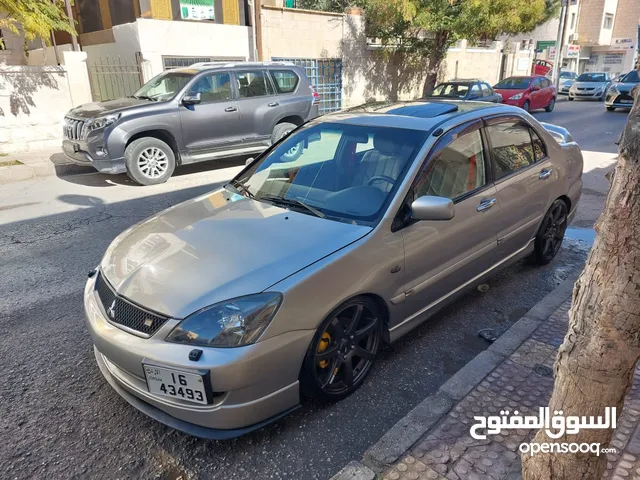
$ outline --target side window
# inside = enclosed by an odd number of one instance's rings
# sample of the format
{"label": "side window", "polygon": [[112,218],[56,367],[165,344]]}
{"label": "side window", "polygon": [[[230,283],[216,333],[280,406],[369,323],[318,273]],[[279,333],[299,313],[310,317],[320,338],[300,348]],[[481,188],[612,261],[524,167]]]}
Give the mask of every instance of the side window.
{"label": "side window", "polygon": [[486,184],[486,177],[483,145],[480,130],[475,130],[455,136],[452,142],[451,138],[443,140],[451,142],[444,147],[438,150],[429,160],[424,170],[420,175],[417,181],[414,192],[414,199],[424,195],[438,196],[455,199]]}
{"label": "side window", "polygon": [[493,167],[496,180],[528,166],[535,162],[534,152],[529,131],[529,127],[517,120],[514,120],[486,127],[491,141],[493,153]]}
{"label": "side window", "polygon": [[265,96],[273,94],[271,85],[264,71],[237,71],[236,75],[238,83],[239,98],[249,98]]}
{"label": "side window", "polygon": [[542,87],[545,88],[550,87],[551,83],[549,79],[546,78],[541,80],[542,84]]}
{"label": "side window", "polygon": [[545,145],[539,136],[531,127],[530,130],[532,141],[534,156],[536,162],[541,160],[547,156],[546,151],[546,147]]}
{"label": "side window", "polygon": [[482,87],[482,91],[483,97],[488,97],[492,95],[492,92],[490,87],[486,84],[482,84],[481,87]]}
{"label": "side window", "polygon": [[299,78],[296,73],[291,70],[279,70],[275,71],[271,70],[270,73],[272,79],[278,93],[283,94],[288,93],[292,93],[296,88],[299,82]]}
{"label": "side window", "polygon": [[215,102],[231,100],[232,96],[230,77],[229,72],[207,75],[201,78],[189,89],[189,94],[193,94],[200,93],[202,103],[213,103]]}

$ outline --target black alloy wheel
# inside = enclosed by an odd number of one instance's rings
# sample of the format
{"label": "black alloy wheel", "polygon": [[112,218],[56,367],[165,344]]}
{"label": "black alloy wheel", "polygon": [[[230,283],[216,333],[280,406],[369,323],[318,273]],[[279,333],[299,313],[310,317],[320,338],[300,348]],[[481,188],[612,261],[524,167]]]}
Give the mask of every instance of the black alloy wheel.
{"label": "black alloy wheel", "polygon": [[367,297],[357,297],[344,304],[327,317],[318,330],[309,348],[302,368],[300,381],[303,395],[321,401],[334,401],[344,398],[360,387],[371,370],[382,342],[382,317],[376,304]]}
{"label": "black alloy wheel", "polygon": [[535,262],[541,265],[547,264],[552,261],[560,249],[566,230],[568,223],[568,211],[567,204],[562,200],[556,200],[552,205],[546,214],[543,220],[539,231],[535,239],[535,248],[533,256]]}

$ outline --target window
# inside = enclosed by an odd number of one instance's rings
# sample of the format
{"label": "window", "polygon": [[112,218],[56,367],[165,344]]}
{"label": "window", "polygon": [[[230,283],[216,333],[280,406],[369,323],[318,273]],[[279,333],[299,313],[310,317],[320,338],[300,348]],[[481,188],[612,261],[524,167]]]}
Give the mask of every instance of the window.
{"label": "window", "polygon": [[539,161],[546,157],[546,148],[543,142],[537,133],[532,129],[530,129],[533,147],[533,151],[535,156],[535,162]]}
{"label": "window", "polygon": [[486,84],[481,84],[482,93],[483,97],[488,97],[492,95],[493,94],[491,88]]}
{"label": "window", "polygon": [[527,167],[535,162],[534,152],[528,126],[516,120],[514,120],[490,126],[487,129],[491,141],[493,153],[493,164],[495,179],[499,179],[520,169]]}
{"label": "window", "polygon": [[183,67],[188,67],[196,63],[210,62],[214,61],[212,57],[193,57],[171,56],[163,56],[162,58],[164,70],[168,70]]}
{"label": "window", "polygon": [[434,90],[431,95],[433,97],[462,98],[466,96],[469,90],[469,85],[465,84],[453,83],[439,84]]}
{"label": "window", "polygon": [[289,70],[283,70],[281,71],[271,71],[270,73],[278,93],[289,93],[294,92],[299,82],[299,78],[293,71]]}
{"label": "window", "polygon": [[200,93],[202,103],[212,103],[222,101],[231,100],[232,96],[231,90],[230,75],[229,73],[224,72],[203,76],[190,88],[189,93],[193,95],[194,94]]}
{"label": "window", "polygon": [[194,76],[192,72],[167,71],[160,74],[153,78],[141,87],[134,95],[134,97],[147,97],[156,101],[167,101],[171,99],[189,83]]}
{"label": "window", "polygon": [[272,95],[274,95],[273,87],[264,71],[237,71],[236,75],[238,83],[239,94],[240,98],[248,98]]}
{"label": "window", "polygon": [[605,14],[604,19],[603,28],[608,30],[613,28],[613,24],[614,16],[613,14],[606,13],[608,14]]}
{"label": "window", "polygon": [[458,137],[434,155],[429,161],[424,171],[418,179],[415,189],[415,198],[425,195],[437,196],[455,199],[486,184],[486,177],[482,139],[479,129]]}
{"label": "window", "polygon": [[613,65],[622,64],[623,62],[624,57],[624,53],[608,53],[604,55],[604,65]]}
{"label": "window", "polygon": [[541,88],[547,88],[551,86],[551,83],[549,79],[547,78],[543,78],[545,79],[541,79],[540,84],[541,82]]}
{"label": "window", "polygon": [[576,13],[573,13],[571,14],[570,29],[574,29],[575,27],[576,17]]}

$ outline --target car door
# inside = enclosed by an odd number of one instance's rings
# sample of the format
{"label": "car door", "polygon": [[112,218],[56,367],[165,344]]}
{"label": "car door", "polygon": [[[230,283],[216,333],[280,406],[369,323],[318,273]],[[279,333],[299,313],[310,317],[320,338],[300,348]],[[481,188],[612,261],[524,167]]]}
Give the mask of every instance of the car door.
{"label": "car door", "polygon": [[549,105],[554,95],[555,89],[551,81],[547,78],[543,78],[541,81],[541,87],[544,94],[544,104],[541,106],[545,107]]}
{"label": "car door", "polygon": [[516,116],[503,116],[486,119],[486,131],[491,150],[491,162],[495,185],[497,189],[497,198],[501,207],[500,224],[497,234],[498,247],[501,257],[507,256],[526,248],[535,235],[540,222],[548,207],[555,198],[556,181],[559,172],[555,171],[547,152],[547,147],[532,127],[523,118]]}
{"label": "car door", "polygon": [[409,224],[402,229],[405,251],[405,300],[402,307],[406,318],[434,307],[444,301],[458,289],[490,268],[497,261],[497,241],[496,234],[499,223],[500,209],[495,187],[491,183],[485,144],[481,133],[482,121],[476,121],[454,129],[443,136],[428,156],[409,193],[408,202],[425,195],[431,195],[452,198],[455,208],[455,217],[447,221],[422,221]]}
{"label": "car door", "polygon": [[245,145],[270,145],[272,132],[278,120],[284,116],[284,107],[280,102],[267,71],[256,69],[234,71],[238,92],[240,120],[241,125],[240,130]]}
{"label": "car door", "polygon": [[539,78],[534,78],[531,85],[530,89],[531,89],[529,97],[530,109],[538,109],[546,106],[544,99],[544,92],[542,88],[541,79]]}
{"label": "car door", "polygon": [[193,84],[189,87],[185,96],[200,95],[200,103],[180,106],[180,119],[184,143],[187,155],[183,155],[183,163],[205,160],[215,157],[215,152],[226,149],[242,140],[238,132],[240,123],[238,105],[229,72],[216,72],[203,75],[194,80]]}

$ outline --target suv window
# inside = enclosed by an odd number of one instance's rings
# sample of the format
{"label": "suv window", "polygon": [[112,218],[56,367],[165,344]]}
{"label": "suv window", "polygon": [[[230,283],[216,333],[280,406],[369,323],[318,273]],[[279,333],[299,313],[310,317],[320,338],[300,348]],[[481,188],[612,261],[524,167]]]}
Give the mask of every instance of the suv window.
{"label": "suv window", "polygon": [[415,198],[425,195],[439,196],[454,199],[462,196],[485,185],[486,179],[483,144],[479,129],[459,136],[455,135],[455,140],[451,141],[451,137],[445,137],[444,142],[449,142],[444,148],[438,149],[436,154],[430,159],[417,181],[415,189]]}
{"label": "suv window", "polygon": [[230,74],[226,72],[212,74],[206,75],[197,80],[196,82],[189,90],[190,95],[200,93],[202,103],[210,103],[222,101],[231,100],[232,96],[230,78]]}
{"label": "suv window", "polygon": [[271,70],[270,73],[277,92],[281,94],[286,93],[292,93],[296,88],[299,82],[299,78],[296,73],[291,70]]}
{"label": "suv window", "polygon": [[274,94],[272,86],[265,72],[263,71],[237,71],[236,76],[238,83],[239,98],[248,98],[272,95]]}
{"label": "suv window", "polygon": [[534,150],[532,144],[531,135],[529,132],[529,127],[516,120],[511,120],[506,122],[488,126],[487,130],[491,141],[493,154],[493,166],[495,178],[497,180],[518,170],[527,167],[535,162]]}

